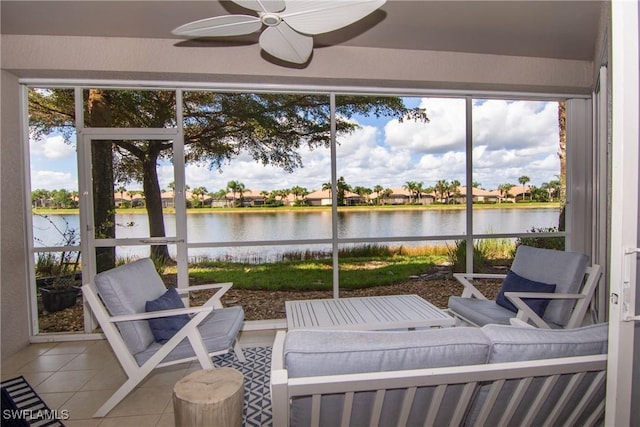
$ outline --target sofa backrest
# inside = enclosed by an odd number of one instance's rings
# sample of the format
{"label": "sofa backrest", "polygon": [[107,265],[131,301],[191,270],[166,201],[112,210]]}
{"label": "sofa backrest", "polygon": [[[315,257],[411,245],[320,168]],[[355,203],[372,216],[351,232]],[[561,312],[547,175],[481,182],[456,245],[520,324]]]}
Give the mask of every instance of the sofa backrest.
{"label": "sofa backrest", "polygon": [[[554,329],[524,328],[502,325],[487,325],[481,328],[491,343],[488,361],[489,364],[603,354],[607,353],[608,331],[608,324],[604,323],[576,329]],[[531,425],[543,425],[552,410],[552,404],[559,401],[569,385],[570,380],[567,375],[559,377],[556,382],[543,392],[549,397],[537,411],[536,417],[532,420]],[[504,412],[502,408],[507,408],[511,399],[517,392],[518,383],[513,380],[507,380],[496,397],[495,409],[488,414],[485,425],[499,425]],[[600,373],[588,372],[574,387],[563,410],[555,416],[561,420],[568,419],[571,413],[593,382],[595,376]],[[546,379],[534,378],[527,388],[521,405],[515,408],[514,419],[521,421],[542,390]],[[482,386],[478,389],[477,394],[466,420],[466,425],[474,425],[478,419],[482,406],[487,399],[490,392],[490,386]],[[605,385],[603,381],[600,388],[586,408],[586,414],[591,413],[604,399]],[[584,425],[586,420],[581,419],[574,425]]]}
{"label": "sofa backrest", "polygon": [[[290,378],[429,368],[482,364],[487,360],[490,343],[479,328],[460,327],[404,332],[338,331],[316,330],[294,330],[287,333],[284,346],[284,362]],[[368,425],[375,399],[375,392],[361,392],[354,396],[351,425]],[[322,397],[320,425],[339,425],[344,401],[344,395],[331,395]],[[394,425],[402,406],[403,390],[387,391],[379,425]],[[292,399],[290,418],[292,426],[310,426],[311,396]],[[455,409],[454,404],[447,408],[447,403],[456,401],[445,394],[437,422],[441,424],[450,419]],[[419,403],[414,405],[409,421],[411,426],[425,419],[426,407]],[[435,389],[426,387],[417,391],[416,402],[430,401]],[[453,387],[446,392],[458,395],[462,391]]]}
{"label": "sofa backrest", "polygon": [[[520,245],[510,269],[520,276],[538,282],[556,285],[555,293],[580,293],[587,266],[588,258],[585,254],[574,252],[569,252],[531,247],[530,246]],[[567,324],[571,315],[572,309],[575,304],[575,300],[569,299],[563,300],[551,300],[544,313],[543,319],[548,322],[563,326]]]}
{"label": "sofa backrest", "polygon": [[[447,328],[405,332],[374,332],[307,330],[295,330],[287,333],[284,345],[283,357],[289,378],[335,375],[471,365],[602,354],[607,352],[607,323],[576,329],[551,330],[500,325],[488,325],[482,328]],[[368,425],[376,399],[376,391],[356,392],[353,398],[350,425]],[[430,408],[423,402],[431,402],[436,392],[436,386],[418,387],[407,425],[423,425]],[[345,398],[343,394],[323,395],[320,410],[320,425],[339,425]],[[403,407],[404,389],[386,391],[379,425],[393,425]],[[456,412],[455,405],[463,391],[463,385],[447,386],[435,420],[435,425],[446,425]],[[292,398],[290,410],[290,425],[310,426],[312,397],[305,396]],[[474,425],[489,394],[489,386],[479,385],[465,420],[465,425]],[[516,392],[517,381],[507,380],[498,394],[496,408],[505,408]],[[548,391],[556,402],[567,388],[568,379],[562,375]],[[544,380],[534,378],[523,401],[533,400],[540,393]],[[576,384],[577,393],[571,394],[568,412],[583,395],[587,385]],[[504,412],[498,409],[488,414],[488,425],[498,425]],[[522,419],[523,414],[531,405],[518,409],[514,419]],[[604,387],[602,383],[602,389],[593,401],[593,406],[602,401]],[[587,384],[597,373],[588,372],[583,383]],[[545,405],[540,412],[542,416],[550,412]],[[569,415],[563,412],[558,414],[561,420]]]}

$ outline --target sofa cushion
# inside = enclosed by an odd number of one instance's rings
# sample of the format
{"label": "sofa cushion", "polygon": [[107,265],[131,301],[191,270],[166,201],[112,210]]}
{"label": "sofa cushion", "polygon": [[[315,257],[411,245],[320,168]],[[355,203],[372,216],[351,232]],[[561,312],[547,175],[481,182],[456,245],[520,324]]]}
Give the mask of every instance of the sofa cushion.
{"label": "sofa cushion", "polygon": [[604,323],[573,329],[545,329],[496,325],[487,325],[480,328],[491,343],[491,346],[487,363],[495,363],[578,356],[607,353],[608,324]]}
{"label": "sofa cushion", "polygon": [[[513,271],[509,271],[503,282],[502,286],[496,298],[496,304],[497,304],[513,312],[518,312],[517,307],[505,296],[505,292],[518,292],[541,293],[553,293],[557,285],[537,282],[520,276]],[[522,299],[538,316],[542,317],[550,301],[549,299],[533,298]]]}
{"label": "sofa cushion", "polygon": [[448,307],[453,312],[476,325],[482,326],[491,323],[509,325],[511,318],[516,317],[513,312],[497,304],[492,300],[485,300],[474,298],[466,298],[453,296],[449,298]]}
{"label": "sofa cushion", "polygon": [[[144,313],[146,301],[156,299],[166,292],[166,288],[156,270],[152,261],[147,257],[97,274],[94,281],[100,297],[103,301],[109,312],[112,316]],[[122,337],[131,353],[135,354],[144,350],[155,341],[147,320],[125,322],[118,322],[117,326],[121,332]]]}
{"label": "sofa cushion", "polygon": [[[556,284],[556,293],[579,293],[583,282],[588,260],[587,256],[581,253],[536,248],[520,245],[510,269],[520,276],[538,282]],[[575,300],[569,299],[565,300],[555,300],[550,302],[543,317],[545,321],[564,326],[568,323]]]}
{"label": "sofa cushion", "polygon": [[[189,322],[190,318],[187,314],[177,315],[147,319],[155,340],[160,343],[165,343],[169,340],[183,327]],[[175,288],[171,287],[165,293],[155,300],[147,301],[145,305],[145,311],[149,312],[184,308],[184,304],[180,298]]]}
{"label": "sofa cushion", "polygon": [[284,361],[290,377],[298,377],[414,369],[477,364],[486,362],[490,343],[484,334],[477,328],[460,327],[400,332],[358,331],[294,330],[287,333],[284,346]]}

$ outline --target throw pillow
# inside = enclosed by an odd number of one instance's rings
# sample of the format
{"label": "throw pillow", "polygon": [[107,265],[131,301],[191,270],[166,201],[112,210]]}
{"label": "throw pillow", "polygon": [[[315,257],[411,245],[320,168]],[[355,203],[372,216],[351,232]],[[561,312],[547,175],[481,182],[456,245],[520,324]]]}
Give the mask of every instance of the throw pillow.
{"label": "throw pillow", "polygon": [[[156,341],[160,343],[165,343],[177,333],[190,319],[189,315],[185,314],[148,319],[149,325]],[[171,287],[160,297],[152,301],[147,301],[145,305],[146,312],[183,308],[185,307],[175,288]]]}
{"label": "throw pillow", "polygon": [[[551,293],[555,292],[556,284],[549,284],[533,281],[518,275],[512,271],[509,271],[496,298],[496,303],[501,306],[511,311],[516,312],[518,311],[515,305],[505,296],[505,292],[520,292],[543,293]],[[549,299],[526,298],[522,300],[539,316],[542,317],[550,301]]]}

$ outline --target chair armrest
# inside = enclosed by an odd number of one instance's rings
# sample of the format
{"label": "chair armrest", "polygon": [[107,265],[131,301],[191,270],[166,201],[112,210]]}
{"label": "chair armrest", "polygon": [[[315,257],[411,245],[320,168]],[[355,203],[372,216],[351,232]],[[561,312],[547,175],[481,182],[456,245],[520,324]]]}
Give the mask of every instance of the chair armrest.
{"label": "chair armrest", "polygon": [[210,306],[200,306],[198,307],[193,307],[177,309],[163,310],[125,315],[113,316],[109,316],[107,320],[112,323],[120,322],[124,321],[145,320],[156,318],[185,314],[194,314],[204,312],[211,312],[214,308]]}
{"label": "chair armrest", "polygon": [[548,299],[550,300],[555,299],[583,299],[587,296],[581,294],[542,293],[519,292],[505,292],[505,297],[509,299],[514,304],[518,310],[516,318],[514,318],[526,323],[530,319],[537,327],[550,329],[550,326],[527,305],[524,300],[525,298]]}
{"label": "chair armrest", "polygon": [[503,279],[507,276],[504,274],[478,273],[454,273],[453,275],[455,279],[459,281],[464,287],[461,297],[468,298],[487,299],[473,284],[470,280],[477,279]]}
{"label": "chair armrest", "polygon": [[284,348],[284,342],[286,335],[286,331],[277,331],[272,348],[271,371],[277,370],[284,369],[284,362],[283,358]]}
{"label": "chair armrest", "polygon": [[218,289],[202,306],[210,306],[216,308],[223,308],[221,301],[221,297],[233,286],[233,282],[228,282],[224,283],[209,284],[190,286],[186,288],[176,288],[177,292],[182,295],[186,295],[190,292],[195,291]]}

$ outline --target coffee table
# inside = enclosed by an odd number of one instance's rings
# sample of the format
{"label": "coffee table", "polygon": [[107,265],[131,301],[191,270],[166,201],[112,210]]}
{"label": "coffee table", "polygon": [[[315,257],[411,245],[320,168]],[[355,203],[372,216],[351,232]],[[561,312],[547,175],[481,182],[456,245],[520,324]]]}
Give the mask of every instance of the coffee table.
{"label": "coffee table", "polygon": [[285,305],[288,330],[299,329],[337,329],[370,330],[408,329],[421,328],[444,327],[455,326],[455,319],[447,313],[417,295],[396,295],[394,296],[383,296],[348,298],[303,300],[286,301]]}

